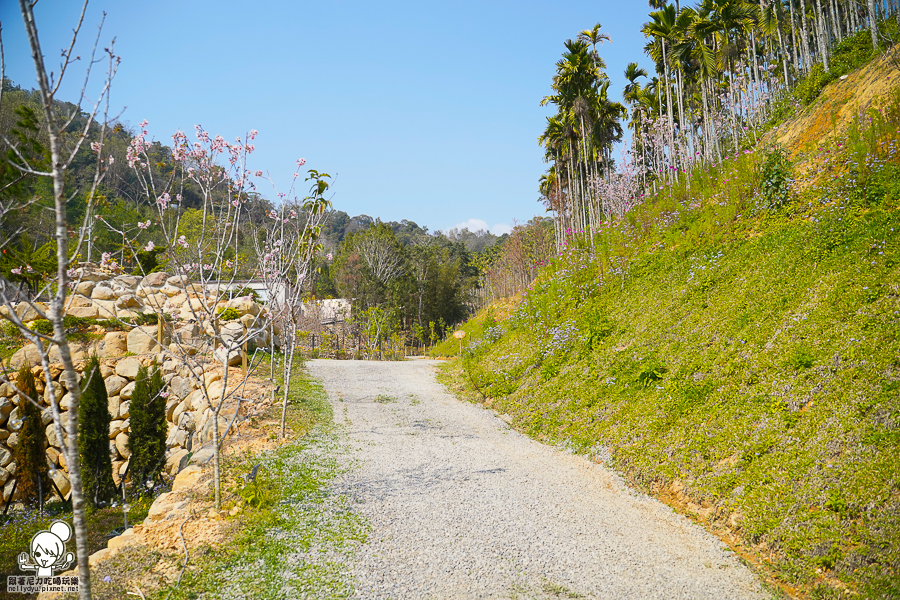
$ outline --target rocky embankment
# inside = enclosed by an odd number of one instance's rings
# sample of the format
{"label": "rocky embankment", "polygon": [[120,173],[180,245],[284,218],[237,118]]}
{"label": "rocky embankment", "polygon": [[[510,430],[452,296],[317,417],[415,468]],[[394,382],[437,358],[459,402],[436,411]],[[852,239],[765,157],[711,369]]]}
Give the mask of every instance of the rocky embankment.
{"label": "rocky embankment", "polygon": [[[228,290],[186,282],[183,278],[158,272],[142,277],[105,272],[90,264],[76,270],[76,283],[66,306],[66,315],[107,321],[91,326],[102,339],[83,345],[70,344],[80,380],[86,359],[93,353],[101,358],[101,372],[109,398],[110,428],[110,449],[116,482],[128,471],[129,405],[139,367],[155,364],[161,369],[166,385],[166,414],[169,428],[166,470],[173,475],[186,466],[190,452],[195,461],[209,455],[199,450],[212,439],[213,410],[223,396],[225,374],[222,363],[233,365],[241,363],[241,349],[232,342],[244,338],[261,347],[278,342],[279,329],[264,318],[265,309],[248,297],[228,298]],[[56,399],[65,425],[72,397],[66,386],[58,349],[52,346],[49,352],[51,385],[47,386],[38,348],[30,343],[16,352],[9,361],[5,378],[0,378],[0,486],[4,503],[14,496],[16,465],[11,456],[22,424],[15,387],[16,369],[31,365],[37,383],[47,440],[46,455],[55,485],[64,497],[69,491],[66,459],[52,419],[51,400]],[[247,413],[249,404],[269,399],[257,386],[239,384],[245,379],[239,370],[231,370],[219,420],[219,431],[222,436],[233,419]],[[22,302],[15,309],[18,318],[32,326],[44,317],[37,310],[46,311],[44,304]],[[165,315],[161,325],[135,325],[139,314]],[[232,320],[222,321],[215,316],[228,309]],[[110,324],[123,330],[108,331]]]}

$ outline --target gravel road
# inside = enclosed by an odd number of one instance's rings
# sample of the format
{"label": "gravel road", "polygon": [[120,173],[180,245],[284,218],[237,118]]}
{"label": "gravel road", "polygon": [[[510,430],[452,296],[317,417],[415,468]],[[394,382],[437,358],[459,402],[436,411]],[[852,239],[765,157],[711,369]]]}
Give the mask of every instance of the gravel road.
{"label": "gravel road", "polygon": [[757,579],[721,542],[659,502],[628,488],[613,472],[582,458],[536,442],[512,430],[490,410],[457,399],[435,380],[435,361],[379,362],[308,360],[308,372],[323,384],[334,407],[335,422],[344,426],[354,463],[338,485],[338,492],[349,494],[356,508],[373,527],[368,542],[358,548],[351,569],[356,579],[356,597],[368,599],[535,598],[670,599],[768,599]]}

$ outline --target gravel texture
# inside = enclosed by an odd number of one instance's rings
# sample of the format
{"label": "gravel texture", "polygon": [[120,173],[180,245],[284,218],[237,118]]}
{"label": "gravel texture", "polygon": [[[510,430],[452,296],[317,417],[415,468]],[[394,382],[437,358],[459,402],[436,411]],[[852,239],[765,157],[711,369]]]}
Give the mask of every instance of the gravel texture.
{"label": "gravel texture", "polygon": [[614,473],[585,459],[539,443],[510,429],[492,410],[454,398],[435,379],[435,361],[377,362],[312,360],[307,363],[309,373],[322,382],[335,409],[335,422],[344,425],[354,463],[334,491],[349,495],[353,508],[368,520],[372,528],[368,541],[357,549],[352,568],[357,598],[434,599],[469,598],[749,599],[769,598],[754,575],[717,539],[657,501],[629,489]]}

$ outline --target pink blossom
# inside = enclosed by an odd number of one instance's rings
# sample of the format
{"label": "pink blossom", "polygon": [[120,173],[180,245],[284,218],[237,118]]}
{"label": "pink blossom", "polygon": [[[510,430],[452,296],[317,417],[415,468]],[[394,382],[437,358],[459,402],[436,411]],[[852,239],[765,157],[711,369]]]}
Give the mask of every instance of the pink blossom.
{"label": "pink blossom", "polygon": [[91,142],[90,146],[93,151],[98,153],[101,151],[102,147],[101,143],[94,141],[96,142]]}
{"label": "pink blossom", "polygon": [[249,138],[252,140],[253,139],[258,135],[258,131],[256,129],[252,129],[249,134]]}
{"label": "pink blossom", "polygon": [[144,248],[144,251],[149,252],[153,251],[155,247],[154,242],[150,240]]}
{"label": "pink blossom", "polygon": [[22,272],[22,268],[20,267],[15,268],[11,269],[11,271],[13,274],[20,275]]}
{"label": "pink blossom", "polygon": [[302,167],[306,163],[306,159],[304,158],[299,158],[296,162],[296,163],[298,167]]}
{"label": "pink blossom", "polygon": [[259,170],[255,171],[255,176],[258,177],[262,177],[263,175],[263,171]]}

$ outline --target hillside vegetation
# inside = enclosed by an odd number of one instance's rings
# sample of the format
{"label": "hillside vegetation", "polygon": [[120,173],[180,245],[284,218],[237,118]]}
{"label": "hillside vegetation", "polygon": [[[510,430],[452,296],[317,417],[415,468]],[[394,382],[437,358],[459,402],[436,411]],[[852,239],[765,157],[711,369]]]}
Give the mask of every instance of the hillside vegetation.
{"label": "hillside vegetation", "polygon": [[[817,598],[895,598],[900,596],[900,238],[900,95],[889,63],[825,87],[821,98],[778,128],[780,146],[766,140],[659,191],[619,220],[607,221],[592,239],[571,237],[524,295],[483,310],[465,326],[466,340],[448,339],[435,353],[462,355],[447,367],[448,381],[482,403],[510,416],[515,426],[539,439],[588,455],[626,475],[630,481],[701,520],[734,546],[785,594]],[[803,120],[821,120],[825,107],[845,109],[857,117],[810,137]],[[853,77],[877,78],[880,93],[860,96],[873,85],[852,85]]]}

